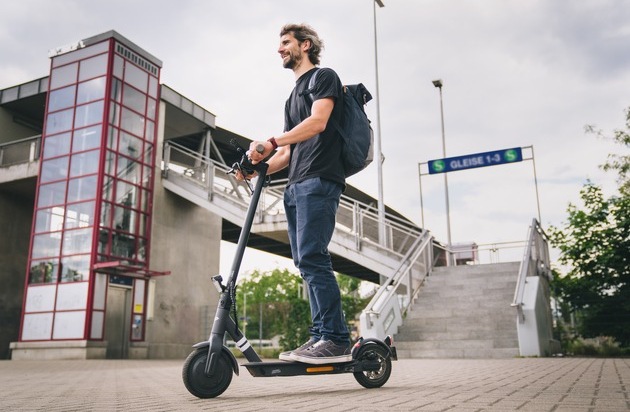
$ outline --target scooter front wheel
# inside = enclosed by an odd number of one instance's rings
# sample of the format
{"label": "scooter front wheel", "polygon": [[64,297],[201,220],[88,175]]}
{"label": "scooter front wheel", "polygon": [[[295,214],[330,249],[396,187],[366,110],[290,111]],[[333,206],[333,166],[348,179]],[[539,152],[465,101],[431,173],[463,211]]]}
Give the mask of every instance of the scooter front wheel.
{"label": "scooter front wheel", "polygon": [[184,363],[182,372],[184,385],[191,394],[200,398],[213,398],[218,396],[224,392],[231,383],[233,371],[231,363],[226,354],[220,352],[214,372],[211,376],[206,375],[205,370],[209,349],[205,347],[196,350],[189,355]]}
{"label": "scooter front wheel", "polygon": [[392,369],[390,353],[382,346],[372,343],[367,343],[360,348],[356,358],[360,362],[374,362],[378,363],[378,368],[374,370],[354,372],[354,376],[358,383],[367,388],[377,388],[382,386],[388,381]]}

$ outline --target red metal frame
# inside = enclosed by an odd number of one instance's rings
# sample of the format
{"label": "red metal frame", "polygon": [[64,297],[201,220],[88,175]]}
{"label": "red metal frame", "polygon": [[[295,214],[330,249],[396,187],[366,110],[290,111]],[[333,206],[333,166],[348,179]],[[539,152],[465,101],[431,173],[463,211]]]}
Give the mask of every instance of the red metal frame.
{"label": "red metal frame", "polygon": [[[48,134],[43,135],[33,222],[31,228],[22,308],[26,309],[26,300],[29,288],[40,286],[30,283],[32,262],[54,259],[59,261],[54,268],[53,281],[42,285],[56,285],[52,312],[31,312],[36,313],[53,313],[51,332],[49,339],[28,341],[77,340],[104,340],[105,320],[102,326],[101,339],[91,339],[91,328],[94,311],[106,312],[108,289],[105,285],[105,303],[103,309],[94,309],[94,297],[97,273],[115,273],[146,280],[144,293],[142,341],[145,337],[146,317],[146,305],[148,297],[148,281],[150,277],[170,274],[170,272],[158,272],[150,270],[151,229],[153,216],[153,198],[155,183],[156,145],[159,121],[160,81],[160,69],[155,75],[116,50],[117,40],[110,38],[103,41],[110,43],[105,50],[56,65],[53,57],[50,63],[51,78],[54,69],[75,64],[77,69],[73,83],[63,85],[53,90],[75,86],[73,106],[48,112],[53,82],[48,83],[43,131],[47,131],[48,115],[73,108],[72,123],[69,130],[57,131],[49,136],[70,133],[69,152],[44,159],[43,154]],[[86,256],[86,252],[64,255],[65,234],[87,227],[66,228],[66,223],[68,205],[94,201],[92,224],[88,226],[92,231],[92,244],[90,250],[88,278],[79,282],[88,282],[83,338],[54,339],[55,312],[80,312],[77,310],[57,310],[58,292],[63,269],[62,260],[74,256]],[[136,89],[144,98],[144,114],[124,105],[124,94],[125,76],[119,80],[122,88],[120,106],[145,119],[142,137],[125,130],[142,141],[142,154],[133,160],[120,152],[121,117],[114,126],[109,124],[112,99],[112,88],[116,55],[123,60],[126,68],[132,64],[147,73],[146,92]],[[59,231],[59,249],[55,257],[32,259],[38,211],[62,206],[64,210],[63,223]],[[68,169],[64,178],[45,183],[65,182],[65,194],[63,204],[38,207],[39,202],[42,171],[46,160],[64,157],[68,156]],[[123,233],[133,238],[134,248],[132,259],[124,260],[112,253],[112,235],[116,229],[112,227],[117,208],[127,209],[136,216],[133,226]],[[98,171],[90,174],[70,177],[74,155],[100,150]],[[75,179],[80,179],[95,175],[97,182],[97,191],[92,198],[69,202],[70,183]],[[91,127],[101,124],[100,147],[74,152],[74,132]],[[103,97],[77,105],[79,84],[105,76],[105,88]],[[74,128],[78,108],[99,101],[103,101],[103,112],[99,123]],[[81,61],[109,53],[104,74],[80,80]],[[108,153],[115,154],[112,199],[103,200],[103,187],[105,179],[105,163]],[[116,185],[118,181],[131,185],[137,193],[135,201],[130,207],[116,203]],[[117,175],[118,161],[123,158],[129,158],[139,169],[137,174],[139,180],[136,184]],[[101,226],[101,215],[104,206],[112,207],[109,224]],[[102,228],[106,230],[108,238],[105,250],[99,254],[99,239]],[[108,146],[109,128],[116,128],[116,148]],[[24,309],[20,321],[19,341],[22,341],[26,312]],[[154,112],[149,115],[149,98],[156,100]],[[156,82],[156,96],[150,96],[152,79]],[[144,250],[144,260],[138,256],[142,241]],[[148,136],[148,121],[153,122],[152,134]],[[56,233],[56,229],[37,233],[38,235]],[[144,222],[144,232],[140,234],[141,222]],[[147,150],[151,146],[151,154],[147,157]],[[131,313],[133,323],[133,307]],[[100,261],[103,256],[106,260]]]}

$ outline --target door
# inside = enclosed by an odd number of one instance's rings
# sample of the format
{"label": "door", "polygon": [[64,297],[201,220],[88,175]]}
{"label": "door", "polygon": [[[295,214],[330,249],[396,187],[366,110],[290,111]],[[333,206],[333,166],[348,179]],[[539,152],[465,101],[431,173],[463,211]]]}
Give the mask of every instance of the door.
{"label": "door", "polygon": [[128,358],[129,338],[131,315],[131,288],[127,287],[114,285],[110,284],[108,288],[105,325],[105,339],[107,343],[106,359],[124,359]]}

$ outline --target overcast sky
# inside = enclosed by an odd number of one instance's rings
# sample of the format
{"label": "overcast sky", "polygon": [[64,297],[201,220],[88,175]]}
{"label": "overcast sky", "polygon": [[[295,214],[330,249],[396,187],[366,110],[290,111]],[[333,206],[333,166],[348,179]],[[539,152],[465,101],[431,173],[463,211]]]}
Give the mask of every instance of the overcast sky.
{"label": "overcast sky", "polygon": [[[567,204],[578,201],[579,190],[588,179],[604,187],[608,196],[615,192],[614,176],[598,170],[609,153],[623,149],[583,132],[586,124],[603,129],[608,135],[624,125],[624,110],[630,106],[630,2],[621,0],[384,0],[385,7],[376,9],[385,203],[420,225],[421,217],[418,163],[442,157],[439,94],[431,80],[442,79],[447,157],[518,147],[533,147],[542,225],[560,225],[566,218]],[[49,75],[48,50],[114,29],[164,62],[161,81],[217,115],[217,125],[250,138],[264,139],[282,132],[284,103],[294,84],[293,72],[283,69],[277,52],[279,27],[288,22],[306,22],[313,26],[326,43],[321,65],[334,68],[344,83],[362,82],[376,95],[373,0],[176,0],[120,0],[98,1],[66,0],[24,0],[4,2],[0,19],[0,89]],[[453,243],[473,241],[481,244],[525,239],[530,220],[538,215],[533,161],[448,174]],[[441,241],[447,240],[444,186],[442,175],[422,176],[425,226]],[[377,198],[377,169],[374,164],[348,182]],[[376,103],[368,104],[368,113],[376,127]],[[257,258],[245,259],[244,270],[257,267]],[[525,149],[525,157],[531,157],[532,149]]]}

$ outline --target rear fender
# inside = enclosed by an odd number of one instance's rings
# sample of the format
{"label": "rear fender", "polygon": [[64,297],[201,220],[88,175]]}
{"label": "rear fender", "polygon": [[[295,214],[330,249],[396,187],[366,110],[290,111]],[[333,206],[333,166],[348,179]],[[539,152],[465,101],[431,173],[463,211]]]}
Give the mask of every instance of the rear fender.
{"label": "rear fender", "polygon": [[[357,356],[361,347],[371,344],[375,344],[380,346],[386,350],[392,360],[397,360],[397,356],[395,350],[391,346],[380,340],[373,338],[369,338],[365,339],[361,337],[355,344],[352,349],[352,358],[356,359]],[[391,338],[387,337],[388,344],[391,342]]]}

